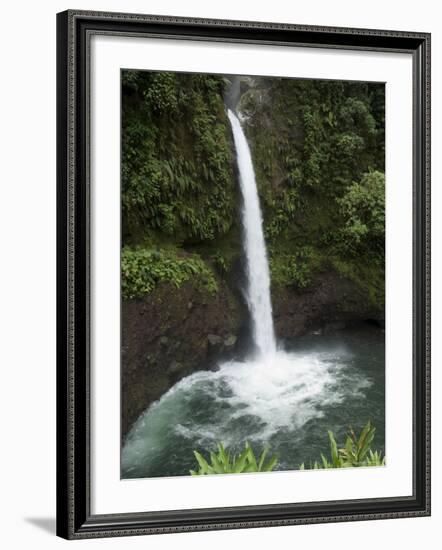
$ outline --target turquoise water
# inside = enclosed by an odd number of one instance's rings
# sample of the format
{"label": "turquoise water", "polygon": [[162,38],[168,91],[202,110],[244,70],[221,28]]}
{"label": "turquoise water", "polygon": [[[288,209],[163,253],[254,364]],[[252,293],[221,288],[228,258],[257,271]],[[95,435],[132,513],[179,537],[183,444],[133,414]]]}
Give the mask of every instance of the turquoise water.
{"label": "turquoise water", "polygon": [[180,381],[166,394],[141,415],[129,433],[122,451],[122,478],[131,478],[188,475],[190,469],[195,468],[194,449],[206,454],[220,441],[230,448],[239,451],[248,440],[258,453],[268,443],[272,452],[279,455],[277,470],[290,470],[320,458],[321,451],[327,455],[329,450],[327,430],[332,430],[340,444],[349,426],[359,431],[370,418],[377,429],[373,447],[384,451],[385,427],[384,333],[379,328],[360,328],[336,332],[331,335],[312,335],[302,338],[270,358],[263,360],[233,361],[219,365],[219,370],[198,372]]}

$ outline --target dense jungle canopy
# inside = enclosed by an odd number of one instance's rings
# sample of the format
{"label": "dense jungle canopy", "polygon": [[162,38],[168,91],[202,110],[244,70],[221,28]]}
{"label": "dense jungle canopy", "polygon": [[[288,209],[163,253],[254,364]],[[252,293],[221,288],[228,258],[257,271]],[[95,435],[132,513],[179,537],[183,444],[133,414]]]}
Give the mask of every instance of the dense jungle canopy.
{"label": "dense jungle canopy", "polygon": [[[258,77],[241,77],[241,95],[238,106],[252,150],[262,206],[271,269],[273,293],[284,288],[298,292],[312,285],[320,272],[333,271],[354,282],[372,304],[382,308],[384,297],[384,84],[373,83]],[[228,276],[241,252],[241,231],[238,213],[240,204],[233,146],[223,96],[232,79],[227,76],[124,70],[122,74],[122,199],[123,245],[122,260],[123,294],[125,298],[142,297],[164,280],[178,286],[191,279],[215,294],[219,279]]]}

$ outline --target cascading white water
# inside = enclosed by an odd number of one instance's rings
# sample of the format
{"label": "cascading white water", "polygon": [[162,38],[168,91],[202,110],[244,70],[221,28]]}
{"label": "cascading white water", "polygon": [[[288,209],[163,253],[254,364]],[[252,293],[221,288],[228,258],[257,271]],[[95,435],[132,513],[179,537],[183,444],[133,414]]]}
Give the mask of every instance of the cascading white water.
{"label": "cascading white water", "polygon": [[261,356],[270,356],[276,354],[276,344],[275,340],[270,292],[270,276],[265,242],[262,224],[262,217],[253,164],[249,146],[238,117],[229,109],[228,114],[232,129],[237,157],[240,180],[240,184],[243,200],[242,221],[244,229],[244,245],[248,280],[246,297],[252,320],[254,342],[258,351]]}

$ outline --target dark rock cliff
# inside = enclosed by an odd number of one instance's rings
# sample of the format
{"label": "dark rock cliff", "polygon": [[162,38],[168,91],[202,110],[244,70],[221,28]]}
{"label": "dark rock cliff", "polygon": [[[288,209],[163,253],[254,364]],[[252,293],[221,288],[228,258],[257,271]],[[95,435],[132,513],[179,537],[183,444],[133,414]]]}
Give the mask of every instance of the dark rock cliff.
{"label": "dark rock cliff", "polygon": [[123,439],[132,424],[149,405],[160,397],[181,378],[199,370],[214,367],[218,358],[231,356],[239,346],[238,339],[241,334],[244,312],[225,284],[221,284],[215,297],[189,282],[177,289],[168,284],[161,285],[144,298],[122,301],[122,349],[121,353],[122,411],[122,433]]}

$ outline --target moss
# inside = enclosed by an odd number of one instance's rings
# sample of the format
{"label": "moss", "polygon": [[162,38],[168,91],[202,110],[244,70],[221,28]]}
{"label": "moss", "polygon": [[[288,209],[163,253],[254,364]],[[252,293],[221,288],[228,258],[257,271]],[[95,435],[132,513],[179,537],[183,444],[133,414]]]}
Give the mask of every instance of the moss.
{"label": "moss", "polygon": [[280,286],[286,286],[298,289],[306,288],[311,283],[312,277],[312,256],[313,252],[311,248],[307,247],[298,247],[290,252],[284,252],[273,247],[269,256],[269,264],[270,268],[272,285],[277,287]]}
{"label": "moss", "polygon": [[385,284],[385,272],[382,265],[376,262],[367,261],[363,262],[346,261],[336,257],[332,262],[334,269],[342,276],[350,280],[356,284],[364,294],[371,305],[379,309],[384,308],[385,298],[384,292]]}
{"label": "moss", "polygon": [[230,274],[243,251],[242,242],[241,230],[236,220],[229,231],[223,235],[217,238],[215,242],[201,242],[187,247],[187,250],[196,253],[217,271],[220,276],[224,276]]}

